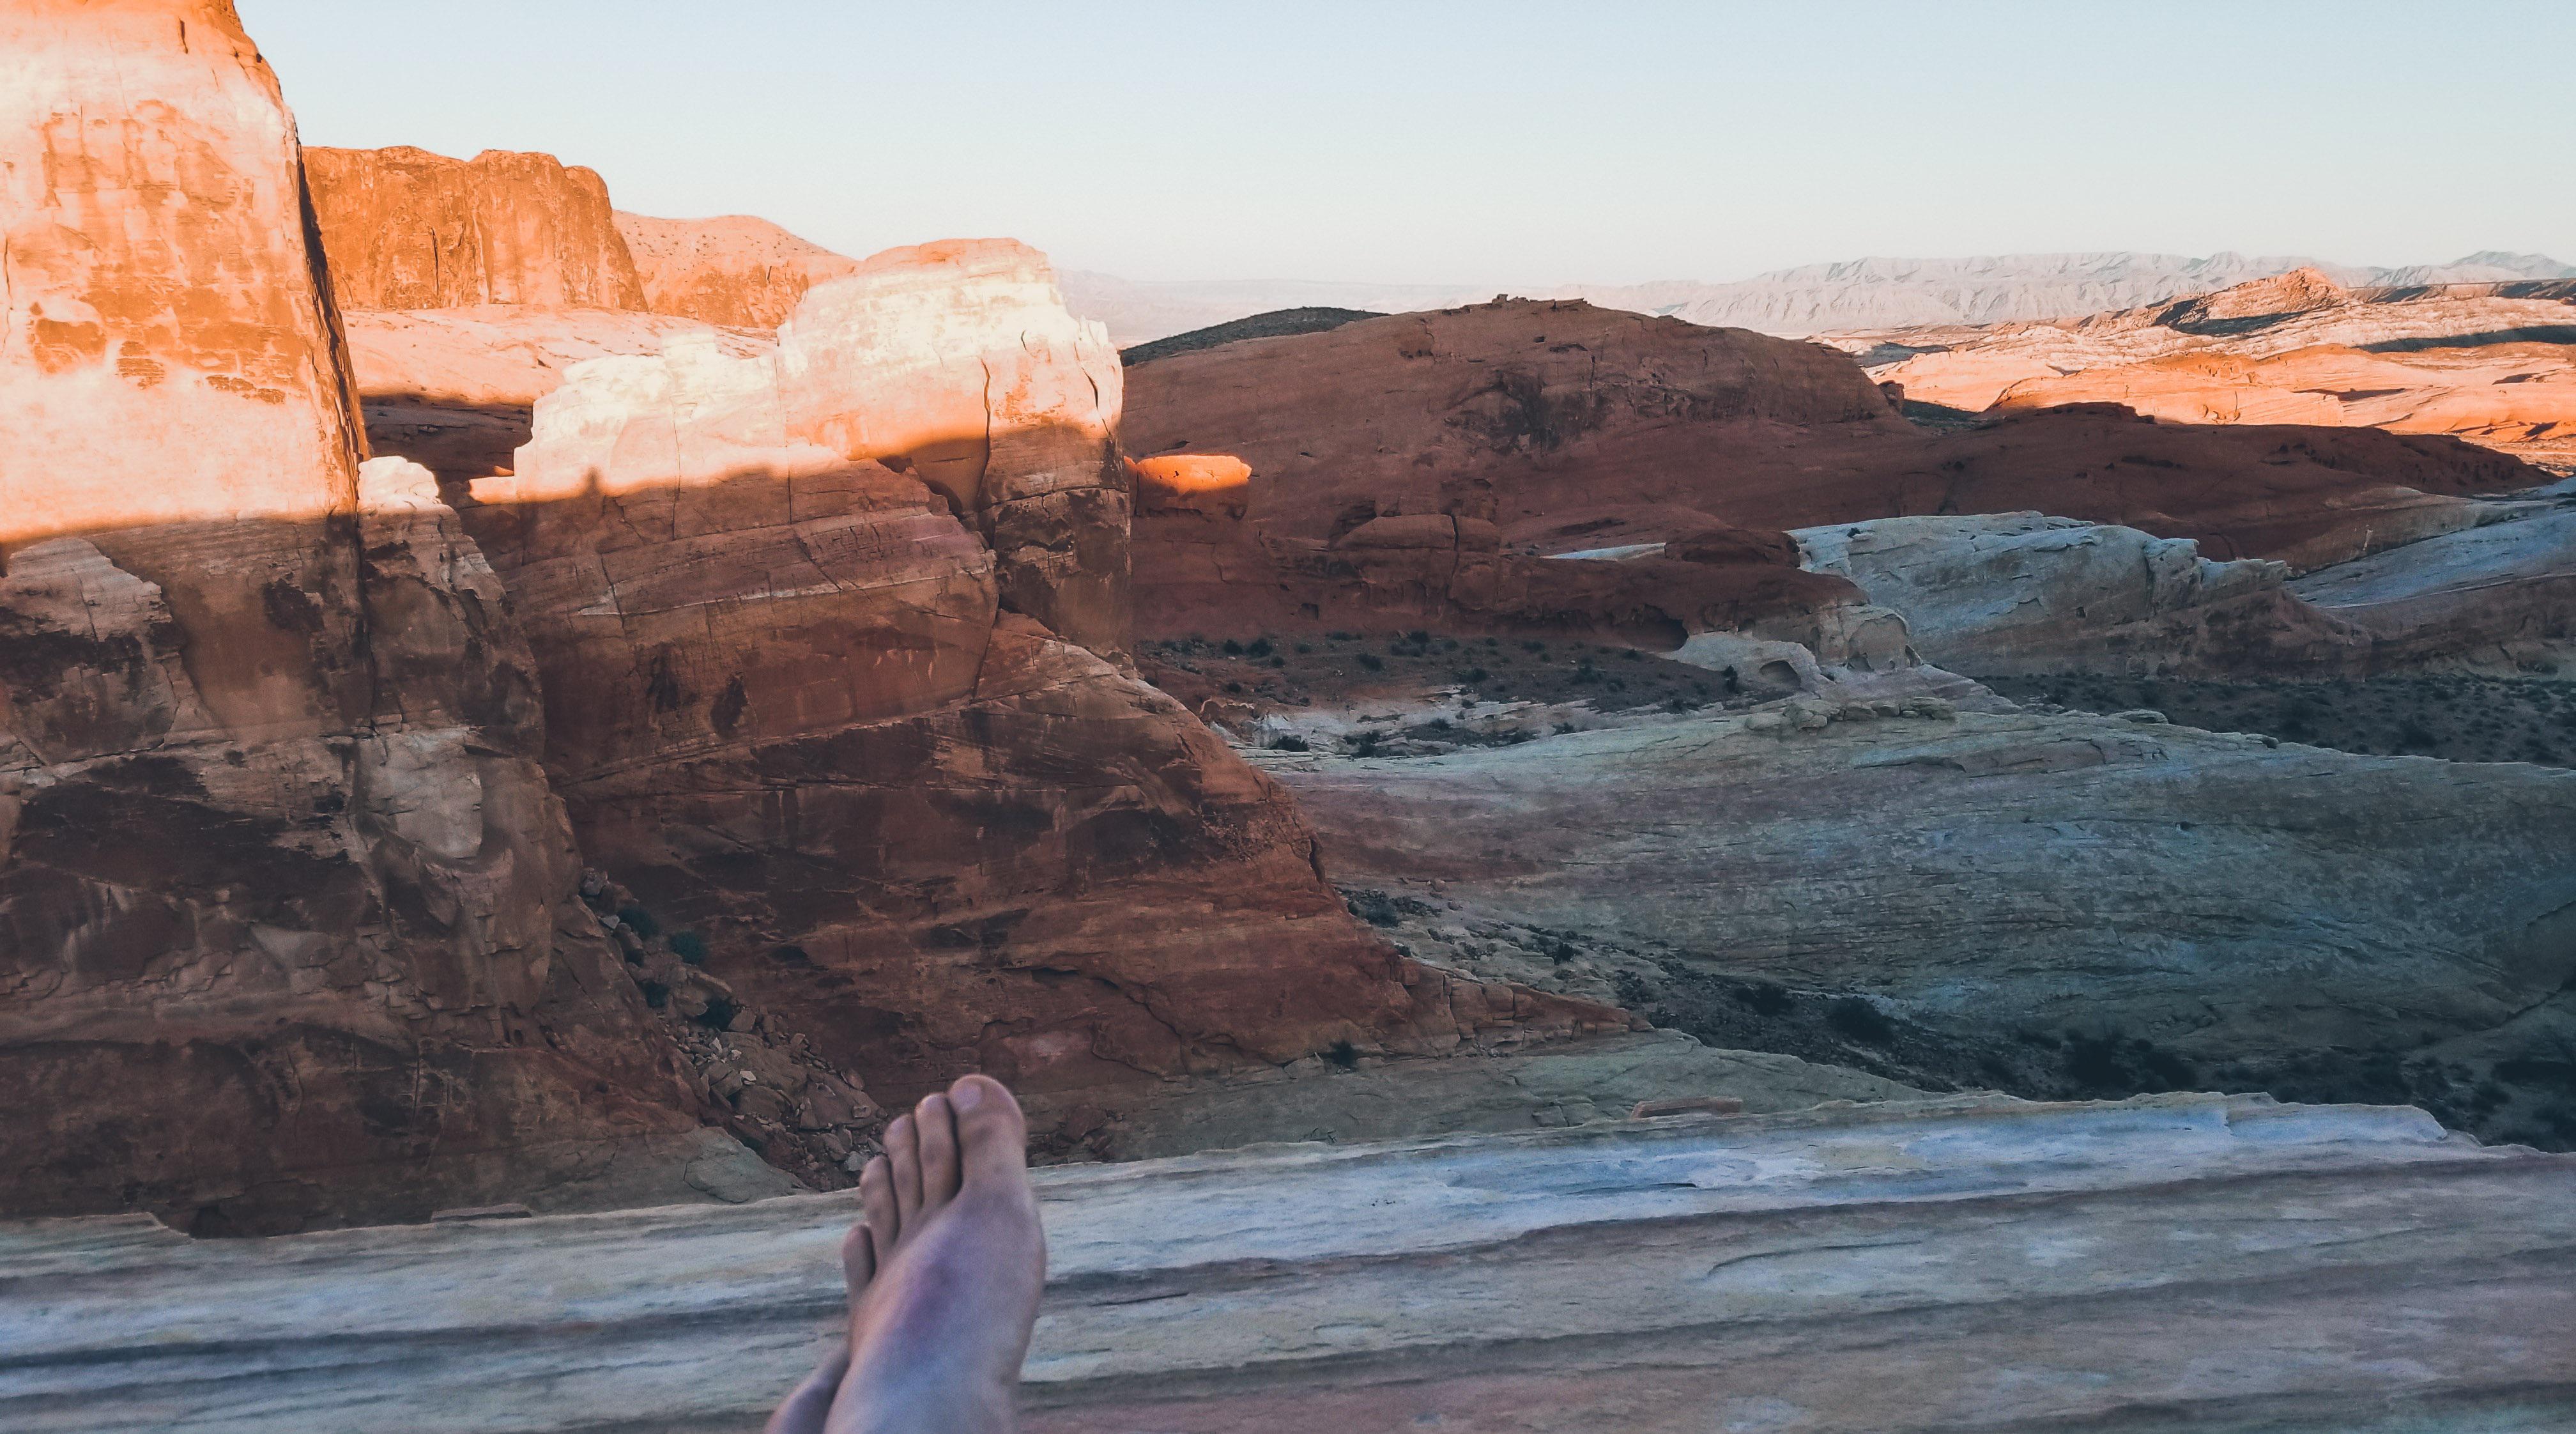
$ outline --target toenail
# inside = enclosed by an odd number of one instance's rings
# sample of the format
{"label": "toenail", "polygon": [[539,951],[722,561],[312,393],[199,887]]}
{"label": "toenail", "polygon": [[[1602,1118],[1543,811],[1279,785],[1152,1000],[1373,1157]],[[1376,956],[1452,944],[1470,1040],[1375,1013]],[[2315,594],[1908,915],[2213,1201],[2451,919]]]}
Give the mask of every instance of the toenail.
{"label": "toenail", "polygon": [[953,1107],[960,1110],[970,1109],[979,1104],[982,1098],[980,1087],[971,1081],[959,1083],[951,1092],[949,1098]]}

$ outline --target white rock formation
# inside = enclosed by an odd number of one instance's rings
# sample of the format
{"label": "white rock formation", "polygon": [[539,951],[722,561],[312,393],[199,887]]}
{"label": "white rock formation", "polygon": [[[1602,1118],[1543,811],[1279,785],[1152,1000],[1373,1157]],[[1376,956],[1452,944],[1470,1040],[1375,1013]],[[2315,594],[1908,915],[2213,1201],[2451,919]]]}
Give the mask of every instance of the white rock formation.
{"label": "white rock formation", "polygon": [[1991,515],[1903,517],[1795,530],[1807,567],[1851,579],[1876,603],[1900,613],[1925,661],[1980,675],[2062,670],[2171,671],[2330,665],[2367,645],[2365,636],[2336,626],[2282,591],[2290,568],[2270,560],[2213,561],[2202,557],[2194,540],[2160,538],[2133,528],[2023,512]]}

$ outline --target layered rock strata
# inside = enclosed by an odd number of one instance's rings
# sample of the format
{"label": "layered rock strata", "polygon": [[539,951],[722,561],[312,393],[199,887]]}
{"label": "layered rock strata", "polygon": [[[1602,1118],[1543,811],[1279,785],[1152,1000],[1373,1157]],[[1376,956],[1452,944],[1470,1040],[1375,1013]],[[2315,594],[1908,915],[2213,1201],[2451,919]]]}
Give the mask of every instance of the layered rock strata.
{"label": "layered rock strata", "polygon": [[576,898],[571,833],[538,764],[543,726],[533,667],[495,577],[416,465],[363,456],[347,364],[304,201],[292,127],[269,70],[221,0],[13,6],[0,21],[0,107],[10,276],[0,337],[0,559],[0,1079],[14,1095],[0,1112],[0,1211],[148,1210],[204,1234],[419,1217],[450,1203],[690,1198],[688,1165],[741,1163],[741,1147],[701,1128],[702,1096]]}
{"label": "layered rock strata", "polygon": [[1430,973],[1360,931],[1316,873],[1311,836],[1287,798],[1172,702],[1123,671],[1126,492],[1110,433],[1118,397],[1116,361],[1052,301],[1042,261],[1020,246],[991,242],[900,253],[808,294],[770,354],[735,354],[709,336],[579,365],[535,407],[534,434],[509,475],[475,481],[468,521],[508,583],[552,703],[548,756],[589,854],[666,921],[704,932],[710,970],[762,1008],[784,1014],[881,1099],[901,1099],[972,1067],[1001,1074],[1055,1109],[1047,1139],[1075,1143],[1103,1118],[1070,1093],[1301,1057],[1330,1047],[1432,1051],[1584,1028],[1626,1029],[1617,1012]]}
{"label": "layered rock strata", "polygon": [[[1737,1424],[1791,1431],[2250,1426],[2312,1434],[2451,1426],[2554,1430],[2576,1419],[2576,1346],[2549,1334],[2576,1322],[2571,1158],[2448,1138],[2419,1112],[2188,1095],[2101,1106],[1954,1100],[1765,1116],[1674,1117],[1505,1136],[1283,1148],[1037,1173],[1051,1269],[1022,1388],[1021,1427],[1040,1431],[1477,1428],[1692,1431]],[[233,1245],[192,1244],[139,1220],[48,1223],[0,1231],[0,1261],[47,1288],[44,1300],[0,1302],[12,1364],[0,1418],[25,1434],[110,1434],[184,1426],[204,1434],[303,1434],[380,1421],[389,1406],[427,1434],[749,1430],[828,1348],[844,1318],[835,1250],[855,1200],[813,1195],[737,1207],[473,1222]]]}

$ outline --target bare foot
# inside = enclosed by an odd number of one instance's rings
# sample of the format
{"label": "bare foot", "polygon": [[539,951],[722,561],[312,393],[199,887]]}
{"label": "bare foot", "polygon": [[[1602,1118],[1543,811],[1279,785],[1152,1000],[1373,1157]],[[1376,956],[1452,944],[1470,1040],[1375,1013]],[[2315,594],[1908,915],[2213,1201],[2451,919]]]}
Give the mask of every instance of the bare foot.
{"label": "bare foot", "polygon": [[844,1263],[852,1295],[849,1351],[825,1362],[772,1417],[771,1434],[820,1428],[835,1434],[998,1434],[1013,1428],[1013,1399],[1044,1279],[1044,1240],[1025,1164],[1025,1122],[1009,1090],[987,1076],[969,1075],[888,1126],[884,1153],[867,1166],[859,1183],[865,1218],[844,1243]]}

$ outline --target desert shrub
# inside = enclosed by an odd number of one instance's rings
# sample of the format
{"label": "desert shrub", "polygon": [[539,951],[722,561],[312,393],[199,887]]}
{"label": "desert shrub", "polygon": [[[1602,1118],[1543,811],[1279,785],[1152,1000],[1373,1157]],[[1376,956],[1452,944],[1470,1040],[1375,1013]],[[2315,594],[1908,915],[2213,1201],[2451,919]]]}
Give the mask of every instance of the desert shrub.
{"label": "desert shrub", "polygon": [[1378,671],[1383,669],[1384,664],[1382,659],[1374,653],[1363,652],[1358,655],[1357,660],[1362,667],[1370,671]]}
{"label": "desert shrub", "polygon": [[1293,734],[1287,734],[1278,738],[1274,744],[1275,750],[1303,753],[1310,750],[1309,744],[1304,737]]}
{"label": "desert shrub", "polygon": [[1258,638],[1243,648],[1244,654],[1256,658],[1270,657],[1274,650],[1273,644],[1267,636]]}
{"label": "desert shrub", "polygon": [[1778,985],[1758,982],[1736,987],[1732,993],[1735,1000],[1757,1014],[1768,1017],[1776,1017],[1789,1013],[1794,1003],[1788,991]]}
{"label": "desert shrub", "polygon": [[659,923],[648,911],[637,905],[629,905],[620,908],[616,914],[621,924],[635,931],[638,936],[648,940],[659,934]]}
{"label": "desert shrub", "polygon": [[1239,656],[1245,654],[1245,648],[1239,641],[1229,638],[1222,643],[1221,649],[1224,654],[1230,656]]}
{"label": "desert shrub", "polygon": [[1335,1066],[1347,1070],[1355,1068],[1359,1058],[1356,1048],[1347,1040],[1341,1040],[1333,1043],[1324,1053],[1324,1058]]}
{"label": "desert shrub", "polygon": [[1895,1026],[1875,1005],[1862,997],[1846,995],[1835,999],[1828,1007],[1826,1017],[1828,1025],[1838,1032],[1855,1039],[1882,1045],[1895,1037]]}
{"label": "desert shrub", "polygon": [[1399,925],[1400,913],[1393,901],[1382,893],[1364,891],[1351,894],[1346,899],[1346,906],[1353,915],[1373,926],[1388,928]]}
{"label": "desert shrub", "polygon": [[672,934],[669,941],[670,949],[686,964],[693,966],[703,966],[708,955],[708,948],[702,935],[694,931],[683,931]]}

